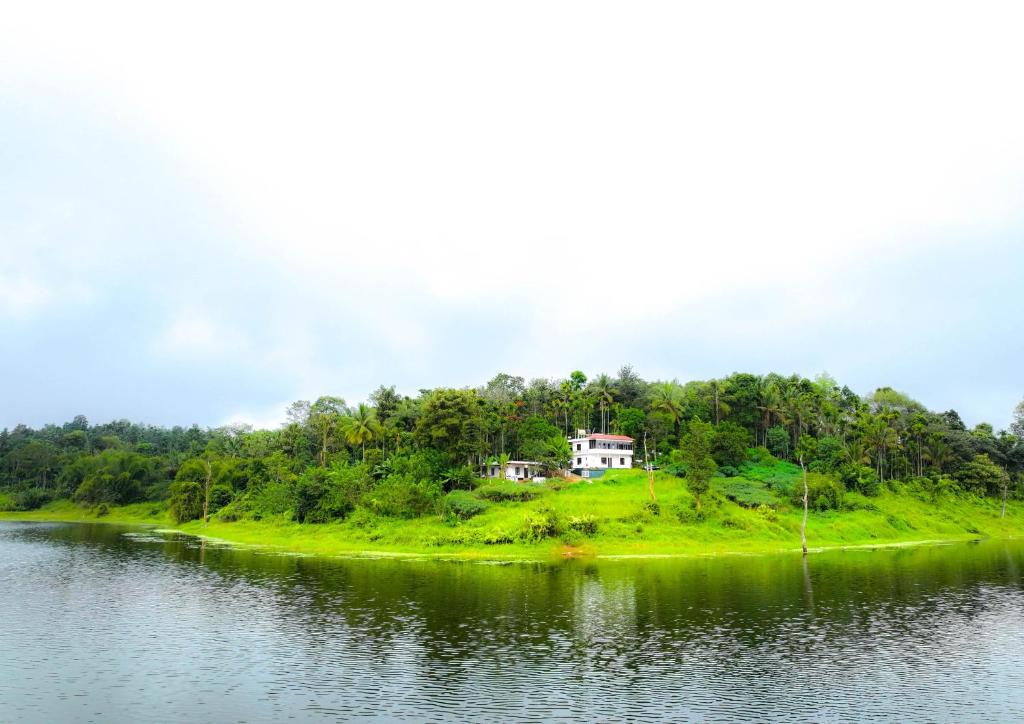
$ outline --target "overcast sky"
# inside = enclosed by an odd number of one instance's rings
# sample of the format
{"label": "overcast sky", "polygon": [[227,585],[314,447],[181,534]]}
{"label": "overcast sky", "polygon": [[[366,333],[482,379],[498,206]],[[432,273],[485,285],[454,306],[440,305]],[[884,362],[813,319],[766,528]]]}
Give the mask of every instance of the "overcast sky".
{"label": "overcast sky", "polygon": [[172,3],[32,1],[5,8],[0,36],[0,427],[67,420],[80,412],[96,423],[119,417],[161,424],[278,423],[289,400],[336,393],[354,404],[383,382],[410,394],[422,387],[480,384],[501,370],[527,377],[609,372],[628,362],[646,378],[703,379],[739,371],[813,374],[826,370],[862,394],[888,384],[937,409],[957,408],[969,424],[985,420],[1004,427],[1024,391],[1024,117],[1020,3],[643,3],[564,2]]}

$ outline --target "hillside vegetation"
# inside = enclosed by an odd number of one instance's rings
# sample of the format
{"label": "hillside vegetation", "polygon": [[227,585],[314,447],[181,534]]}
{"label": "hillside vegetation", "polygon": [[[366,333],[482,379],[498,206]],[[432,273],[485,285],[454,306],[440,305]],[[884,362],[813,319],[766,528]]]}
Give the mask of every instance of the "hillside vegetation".
{"label": "hillside vegetation", "polygon": [[[1024,403],[1017,406],[1010,430],[997,431],[985,422],[968,429],[955,411],[933,412],[903,393],[885,387],[861,397],[824,374],[815,379],[738,373],[709,382],[644,381],[626,366],[615,377],[574,372],[563,380],[525,380],[502,373],[480,388],[425,390],[413,398],[383,386],[356,407],[335,396],[291,404],[285,425],[271,431],[234,426],[211,429],[145,426],[123,421],[94,425],[81,416],[66,424],[0,431],[0,507],[8,516],[152,522],[230,539],[312,551],[380,550],[506,556],[535,555],[539,550],[612,554],[778,549],[798,545],[805,470],[809,489],[810,545],[850,545],[930,539],[1016,535],[1024,474]],[[644,469],[616,471],[589,483],[564,477],[573,457],[566,436],[580,428],[633,436],[635,461],[657,467],[652,501]],[[544,484],[480,480],[485,463],[502,467],[511,459],[536,460],[549,472]]]}

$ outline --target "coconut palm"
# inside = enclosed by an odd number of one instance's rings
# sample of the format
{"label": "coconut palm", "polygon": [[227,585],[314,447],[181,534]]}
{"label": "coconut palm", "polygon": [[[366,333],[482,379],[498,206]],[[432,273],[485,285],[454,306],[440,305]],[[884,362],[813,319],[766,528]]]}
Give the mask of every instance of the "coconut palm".
{"label": "coconut palm", "polygon": [[375,410],[365,403],[360,403],[350,416],[345,418],[343,426],[343,432],[349,444],[361,446],[363,462],[365,461],[366,443],[372,441],[378,434],[381,426],[377,420]]}
{"label": "coconut palm", "polygon": [[611,405],[614,401],[614,396],[617,391],[614,386],[613,380],[606,374],[601,374],[591,382],[590,388],[598,404],[601,417],[601,429],[602,433],[607,433],[608,423],[608,411]]}
{"label": "coconut palm", "polygon": [[651,410],[666,413],[671,419],[673,423],[675,440],[680,440],[680,424],[683,413],[682,389],[676,381],[671,382],[663,382],[654,384],[651,389]]}

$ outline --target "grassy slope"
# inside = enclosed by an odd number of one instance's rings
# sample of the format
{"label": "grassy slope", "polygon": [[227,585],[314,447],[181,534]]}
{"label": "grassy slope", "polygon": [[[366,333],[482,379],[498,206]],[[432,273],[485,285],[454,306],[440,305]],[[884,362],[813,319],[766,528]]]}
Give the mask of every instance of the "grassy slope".
{"label": "grassy slope", "polygon": [[[675,511],[690,508],[691,498],[682,480],[659,473],[656,483],[660,515],[652,515],[643,509],[647,498],[645,473],[635,470],[612,473],[592,483],[580,482],[558,491],[546,490],[535,501],[496,504],[474,519],[453,525],[432,516],[411,520],[370,519],[358,516],[354,520],[322,525],[301,525],[285,520],[191,523],[175,527],[183,531],[245,544],[264,545],[303,553],[336,554],[374,551],[383,553],[451,555],[491,558],[535,558],[569,552],[563,539],[550,538],[538,543],[484,544],[484,537],[503,532],[515,538],[528,514],[547,508],[555,511],[563,524],[573,516],[593,515],[599,521],[596,535],[574,538],[572,552],[602,555],[663,555],[792,550],[798,547],[801,510],[785,506],[774,516],[739,506],[717,495],[706,503],[707,519],[700,523],[681,523]],[[850,500],[863,509],[810,514],[807,537],[812,548],[990,537],[1015,537],[1024,533],[1024,504],[1010,503],[1005,520],[999,517],[1000,507],[997,501],[947,497],[933,503],[915,495],[886,492],[870,500],[851,493]],[[172,526],[162,505],[150,503],[114,508],[104,517],[70,503],[60,502],[30,513],[0,513],[1,518],[36,520],[79,520]]]}

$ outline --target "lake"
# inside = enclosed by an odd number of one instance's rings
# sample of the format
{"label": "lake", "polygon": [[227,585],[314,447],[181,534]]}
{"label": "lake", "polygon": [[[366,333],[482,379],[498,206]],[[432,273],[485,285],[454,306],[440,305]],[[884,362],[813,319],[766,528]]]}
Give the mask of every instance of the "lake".
{"label": "lake", "polygon": [[1017,541],[813,554],[805,563],[799,555],[705,559],[581,561],[498,564],[425,560],[306,558],[233,549],[182,536],[113,525],[0,522],[0,721],[40,721],[314,721],[356,718],[426,720],[600,720],[731,719],[961,721],[1024,720],[1024,543]]}

